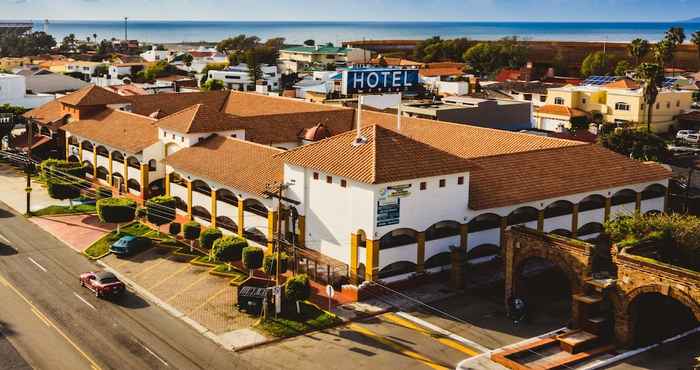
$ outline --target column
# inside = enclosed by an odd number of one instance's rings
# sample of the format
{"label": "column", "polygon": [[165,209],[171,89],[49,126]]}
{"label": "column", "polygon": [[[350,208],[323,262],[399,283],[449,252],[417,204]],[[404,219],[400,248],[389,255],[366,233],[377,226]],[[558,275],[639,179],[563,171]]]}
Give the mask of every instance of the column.
{"label": "column", "polygon": [[379,265],[379,257],[380,241],[367,239],[366,242],[366,281],[374,281],[378,279]]}
{"label": "column", "polygon": [[301,247],[305,247],[305,216],[303,215],[299,215],[297,220],[299,232],[298,241],[297,241],[299,246]]}
{"label": "column", "polygon": [[544,232],[544,227],[545,213],[544,209],[542,209],[538,211],[538,216],[537,231],[540,232]]}
{"label": "column", "polygon": [[170,188],[170,173],[168,173],[166,172],[164,181],[165,187],[165,195],[169,196],[171,195]]}
{"label": "column", "polygon": [[217,205],[217,193],[213,188],[211,191],[211,211],[210,209],[211,217],[211,227],[215,228],[217,227],[216,220],[217,216],[218,218]]}
{"label": "column", "polygon": [[82,142],[79,142],[78,145],[78,157],[81,164],[82,164],[83,160],[83,153],[82,146]]}
{"label": "column", "polygon": [[358,266],[359,266],[358,259],[359,235],[354,233],[351,234],[350,243],[350,279],[352,284],[358,284],[357,274]]}
{"label": "column", "polygon": [[606,197],[605,201],[604,220],[606,222],[610,220],[611,208],[611,197]]}
{"label": "column", "polygon": [[267,219],[268,223],[267,244],[268,250],[266,252],[271,253],[273,249],[273,240],[276,239],[276,235],[275,235],[277,227],[276,223],[278,214],[277,211],[270,210],[268,213],[268,217]]}
{"label": "column", "polygon": [[578,226],[578,222],[579,204],[577,203],[573,205],[572,210],[572,211],[571,234],[573,238],[577,237]]}
{"label": "column", "polygon": [[500,231],[500,242],[499,244],[501,248],[504,248],[505,244],[505,234],[508,224],[507,226],[507,221],[508,221],[506,216],[502,216],[501,218]]}
{"label": "column", "polygon": [[[149,169],[148,164],[141,164],[140,167],[140,186],[141,196],[144,200],[148,198],[149,180]],[[167,191],[166,189],[166,193],[167,195]]]}
{"label": "column", "polygon": [[125,184],[124,183],[127,194],[129,192],[128,189],[129,172],[128,161],[125,155],[125,157],[123,163],[124,170],[123,171],[124,178]]}
{"label": "column", "polygon": [[[69,137],[70,136],[66,135],[65,140],[65,160],[69,160],[68,159],[70,155],[70,150]],[[26,142],[29,143],[29,140]]]}
{"label": "column", "polygon": [[635,205],[635,213],[640,214],[641,212],[642,193],[641,192],[637,192],[636,194]]}
{"label": "column", "polygon": [[97,150],[96,146],[93,145],[93,178],[96,182],[97,180],[97,166],[98,168],[97,159]]}
{"label": "column", "polygon": [[112,179],[113,164],[112,161],[112,154],[113,153],[109,152],[108,157],[108,183],[111,187],[112,186],[114,185]]}
{"label": "column", "polygon": [[192,183],[191,181],[187,181],[187,211],[189,220],[193,220],[192,209],[193,198],[192,191]]}
{"label": "column", "polygon": [[425,271],[425,244],[426,240],[425,236],[425,232],[419,232],[417,235],[417,257],[416,262],[417,260],[416,272],[421,273]]}
{"label": "column", "polygon": [[467,250],[468,248],[468,241],[469,225],[467,224],[460,224],[460,248]]}
{"label": "column", "polygon": [[237,223],[238,230],[238,234],[240,237],[244,237],[244,202],[242,199],[238,198],[237,213],[238,213],[237,218],[238,222]]}

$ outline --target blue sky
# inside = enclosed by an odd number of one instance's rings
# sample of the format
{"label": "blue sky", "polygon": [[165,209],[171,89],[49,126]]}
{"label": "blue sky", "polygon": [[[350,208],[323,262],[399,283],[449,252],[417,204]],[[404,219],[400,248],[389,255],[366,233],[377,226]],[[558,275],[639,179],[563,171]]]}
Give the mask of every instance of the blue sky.
{"label": "blue sky", "polygon": [[133,19],[224,20],[330,20],[388,20],[507,21],[674,21],[700,17],[700,0],[382,0],[265,0],[261,1],[245,0],[0,0],[0,19],[117,19],[127,15]]}

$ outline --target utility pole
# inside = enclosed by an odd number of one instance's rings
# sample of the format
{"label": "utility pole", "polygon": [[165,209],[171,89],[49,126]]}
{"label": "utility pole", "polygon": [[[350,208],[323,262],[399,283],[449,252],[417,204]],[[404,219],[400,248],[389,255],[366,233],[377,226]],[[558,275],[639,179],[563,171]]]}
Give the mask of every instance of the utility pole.
{"label": "utility pole", "polygon": [[26,186],[25,190],[26,194],[26,214],[29,215],[31,211],[31,193],[32,189],[31,184],[32,160],[33,129],[33,125],[31,119],[28,119],[26,131],[27,135],[27,158],[25,171],[26,173]]}
{"label": "utility pole", "polygon": [[124,17],[124,32],[125,38],[124,36],[125,41],[128,40],[128,24],[127,26],[128,17]]}
{"label": "utility pole", "polygon": [[291,182],[279,184],[275,189],[266,191],[263,193],[278,200],[276,230],[273,242],[275,253],[276,251],[275,262],[276,269],[275,276],[275,282],[278,287],[280,284],[280,259],[283,240],[282,235],[282,200],[296,205],[300,204],[300,202],[285,198],[283,192],[296,182],[292,181]]}

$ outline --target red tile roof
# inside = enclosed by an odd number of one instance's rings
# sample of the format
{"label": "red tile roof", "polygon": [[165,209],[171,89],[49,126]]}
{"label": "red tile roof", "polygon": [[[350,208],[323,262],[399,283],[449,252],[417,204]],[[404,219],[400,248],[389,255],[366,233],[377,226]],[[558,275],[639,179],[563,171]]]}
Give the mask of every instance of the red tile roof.
{"label": "red tile roof", "polygon": [[91,106],[128,103],[129,101],[117,94],[95,85],[89,85],[65,96],[57,100],[69,105],[81,107],[84,106]]}
{"label": "red tile roof", "polygon": [[571,108],[561,105],[548,104],[542,106],[535,111],[538,113],[556,115],[569,118],[576,117],[583,117],[587,116],[587,113],[581,110],[575,108]]}
{"label": "red tile roof", "polygon": [[118,110],[107,109],[87,119],[71,122],[62,127],[68,133],[75,135],[112,147],[131,153],[137,153],[150,146],[158,142],[158,132],[157,128],[154,124],[154,119]]}
{"label": "red tile roof", "polygon": [[159,120],[156,125],[161,128],[166,129],[185,134],[194,133],[205,133],[225,131],[240,128],[236,118],[230,115],[221,112],[210,106],[206,106],[202,104],[196,104]]}

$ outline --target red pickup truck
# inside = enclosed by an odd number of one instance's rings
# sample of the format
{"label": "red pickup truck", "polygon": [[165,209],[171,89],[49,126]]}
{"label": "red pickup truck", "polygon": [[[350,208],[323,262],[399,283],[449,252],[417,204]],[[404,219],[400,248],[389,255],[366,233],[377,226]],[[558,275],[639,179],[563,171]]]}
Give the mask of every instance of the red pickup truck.
{"label": "red pickup truck", "polygon": [[101,271],[99,272],[88,272],[80,275],[80,282],[81,286],[86,287],[94,292],[98,298],[119,296],[125,292],[125,286],[112,272]]}

